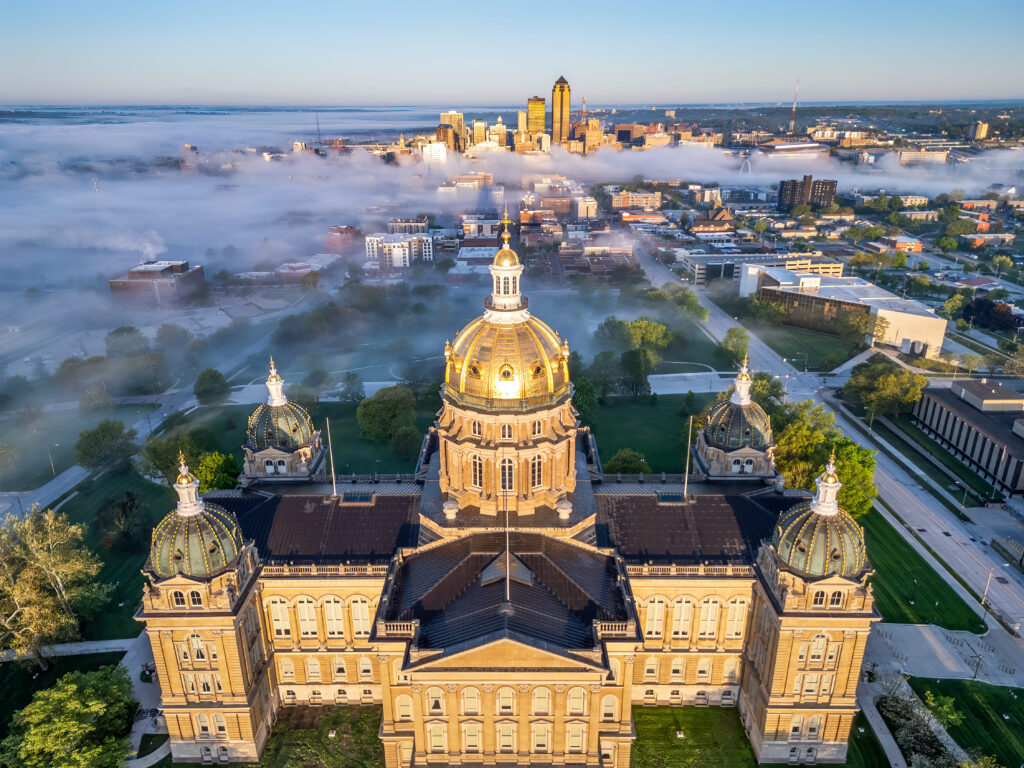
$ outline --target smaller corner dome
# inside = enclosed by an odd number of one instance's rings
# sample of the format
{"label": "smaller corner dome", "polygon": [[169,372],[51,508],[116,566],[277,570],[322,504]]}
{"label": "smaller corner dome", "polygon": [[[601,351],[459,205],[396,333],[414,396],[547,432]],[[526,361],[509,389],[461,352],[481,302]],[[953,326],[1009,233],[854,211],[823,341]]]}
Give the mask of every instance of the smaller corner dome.
{"label": "smaller corner dome", "polygon": [[281,405],[260,404],[250,417],[247,429],[246,447],[257,453],[270,447],[289,452],[312,442],[315,432],[311,418],[305,408],[293,402],[287,402]]}
{"label": "smaller corner dome", "polygon": [[803,502],[780,515],[771,541],[783,566],[805,575],[813,577],[824,577],[834,574],[850,578],[858,577],[868,565],[863,529],[844,511],[829,515],[821,515],[813,509],[811,503]]}
{"label": "smaller corner dome", "polygon": [[713,447],[728,451],[746,447],[764,450],[772,445],[772,432],[769,418],[765,411],[756,403],[739,404],[729,400],[723,400],[714,405],[708,417],[704,432],[705,442]]}
{"label": "smaller corner dome", "polygon": [[203,579],[216,574],[234,563],[243,547],[241,531],[233,515],[219,506],[204,503],[201,513],[185,516],[174,510],[167,514],[153,530],[150,555],[150,567],[161,580],[179,574]]}

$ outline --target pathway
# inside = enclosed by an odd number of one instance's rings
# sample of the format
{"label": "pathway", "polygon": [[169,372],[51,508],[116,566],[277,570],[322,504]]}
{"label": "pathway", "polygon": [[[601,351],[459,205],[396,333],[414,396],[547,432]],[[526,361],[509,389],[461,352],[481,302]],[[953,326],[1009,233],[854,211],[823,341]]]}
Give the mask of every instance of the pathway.
{"label": "pathway", "polygon": [[880,680],[870,683],[863,680],[857,686],[857,700],[869,723],[892,768],[907,768],[907,764],[878,709],[876,703],[877,699],[886,694],[885,686]]}
{"label": "pathway", "polygon": [[[72,642],[42,647],[42,656],[55,656],[59,657],[123,651],[127,652],[137,642],[137,638],[120,639],[99,641],[88,641]],[[0,663],[19,660],[26,655],[14,650],[8,649],[0,651]]]}

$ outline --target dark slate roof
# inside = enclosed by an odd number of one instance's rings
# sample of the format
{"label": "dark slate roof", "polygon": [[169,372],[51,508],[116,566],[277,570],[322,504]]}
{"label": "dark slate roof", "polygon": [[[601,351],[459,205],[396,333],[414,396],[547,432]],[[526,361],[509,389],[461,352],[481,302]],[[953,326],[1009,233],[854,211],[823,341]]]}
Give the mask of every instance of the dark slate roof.
{"label": "dark slate roof", "polygon": [[779,513],[806,499],[808,494],[802,491],[779,494],[771,490],[759,490],[748,494],[710,494],[693,496],[690,504],[685,505],[674,495],[671,501],[659,501],[659,495],[627,495],[597,494],[599,547],[616,547],[626,562],[676,563],[681,565],[753,563],[760,543],[770,536]]}
{"label": "dark slate roof", "polygon": [[539,534],[512,531],[510,535],[511,552],[516,558],[509,583],[511,611],[506,610],[504,569],[505,535],[499,532],[475,534],[407,556],[396,575],[387,606],[386,620],[420,620],[419,647],[424,648],[448,648],[512,636],[563,649],[593,648],[593,620],[626,621],[630,616],[618,578],[618,569],[614,558],[598,551]]}
{"label": "dark slate roof", "polygon": [[241,526],[244,538],[253,540],[265,562],[288,562],[294,564],[388,562],[397,548],[414,546],[418,535],[418,495],[375,495],[360,503],[342,503],[342,497],[289,495],[279,496],[259,492],[241,493],[235,492],[213,492],[204,496],[233,513]]}

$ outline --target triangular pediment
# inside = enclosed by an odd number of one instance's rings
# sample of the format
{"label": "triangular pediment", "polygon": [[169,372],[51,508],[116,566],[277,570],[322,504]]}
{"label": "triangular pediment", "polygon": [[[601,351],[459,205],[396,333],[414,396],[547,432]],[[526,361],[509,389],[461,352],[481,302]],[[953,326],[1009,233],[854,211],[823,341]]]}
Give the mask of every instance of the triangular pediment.
{"label": "triangular pediment", "polygon": [[494,671],[499,670],[515,671],[520,670],[557,669],[563,671],[574,668],[591,671],[604,669],[599,662],[586,659],[567,652],[558,653],[509,637],[505,637],[414,664],[409,667],[416,670],[474,669]]}

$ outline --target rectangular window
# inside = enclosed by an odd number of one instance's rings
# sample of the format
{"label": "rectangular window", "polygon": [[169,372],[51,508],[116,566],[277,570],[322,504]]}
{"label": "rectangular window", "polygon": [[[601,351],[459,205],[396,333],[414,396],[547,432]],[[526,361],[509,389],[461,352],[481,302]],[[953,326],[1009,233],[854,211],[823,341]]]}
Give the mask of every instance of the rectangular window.
{"label": "rectangular window", "polygon": [[467,725],[465,731],[465,748],[467,752],[478,752],[480,749],[480,730],[478,725]]}
{"label": "rectangular window", "polygon": [[645,681],[657,681],[658,675],[658,661],[654,658],[650,658],[646,661],[645,666],[644,677]]}
{"label": "rectangular window", "polygon": [[684,600],[676,603],[674,609],[673,615],[672,634],[673,638],[683,639],[688,638],[691,621],[692,603],[688,600]]}
{"label": "rectangular window", "polygon": [[649,600],[646,611],[645,636],[649,638],[660,638],[662,635],[664,620],[664,602],[658,599]]}
{"label": "rectangular window", "polygon": [[508,724],[503,724],[499,726],[499,750],[503,752],[511,752],[514,748],[514,729],[512,725]]}
{"label": "rectangular window", "polygon": [[324,603],[324,617],[327,636],[333,638],[339,638],[344,636],[344,627],[342,615],[342,609],[340,601],[334,600],[329,600]]}
{"label": "rectangular window", "polygon": [[534,735],[534,752],[547,752],[549,748],[549,733],[547,725],[540,725],[535,728]]}
{"label": "rectangular window", "polygon": [[584,739],[584,726],[581,724],[570,724],[567,730],[567,743],[568,751],[572,753],[580,753],[583,751]]}
{"label": "rectangular window", "polygon": [[818,676],[815,674],[810,674],[805,676],[804,691],[805,695],[814,695],[817,693],[818,685]]}

